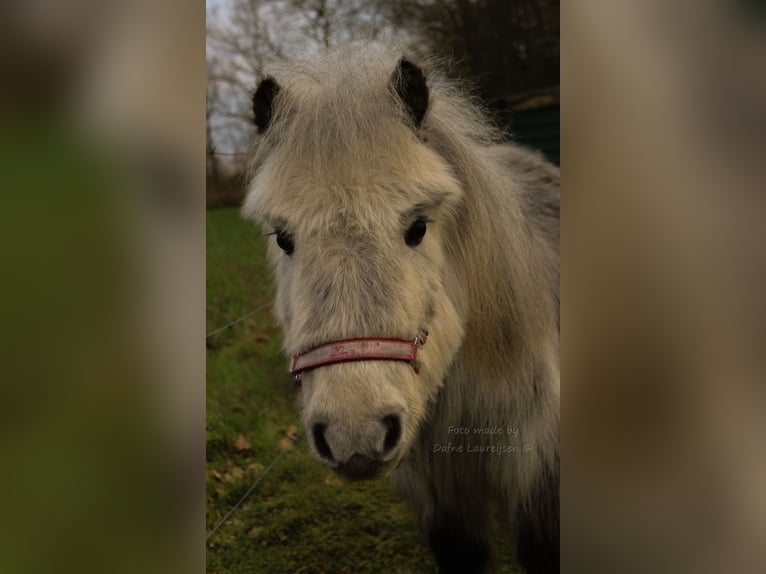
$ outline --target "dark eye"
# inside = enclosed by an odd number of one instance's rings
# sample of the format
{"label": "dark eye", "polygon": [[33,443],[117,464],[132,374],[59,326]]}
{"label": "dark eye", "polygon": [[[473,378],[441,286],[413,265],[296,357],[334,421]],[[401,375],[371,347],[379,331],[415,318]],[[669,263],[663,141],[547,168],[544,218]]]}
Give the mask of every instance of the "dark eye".
{"label": "dark eye", "polygon": [[288,233],[281,229],[277,229],[275,232],[277,245],[288,255],[292,254],[294,250],[294,244],[292,236]]}
{"label": "dark eye", "polygon": [[405,241],[408,246],[414,247],[420,244],[426,232],[426,220],[421,218],[415,221],[406,232],[405,237]]}

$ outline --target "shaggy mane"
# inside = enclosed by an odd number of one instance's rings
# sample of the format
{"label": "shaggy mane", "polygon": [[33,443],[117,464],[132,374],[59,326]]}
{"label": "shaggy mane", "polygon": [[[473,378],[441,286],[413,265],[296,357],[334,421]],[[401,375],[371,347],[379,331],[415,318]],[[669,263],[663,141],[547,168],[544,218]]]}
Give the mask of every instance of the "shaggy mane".
{"label": "shaggy mane", "polygon": [[[440,270],[441,298],[449,301],[450,316],[443,305],[436,318],[453,317],[454,343],[429,403],[408,413],[420,421],[403,462],[390,477],[414,507],[442,565],[450,563],[450,555],[464,540],[451,541],[455,528],[469,538],[487,523],[482,491],[501,499],[517,526],[519,558],[529,572],[558,572],[559,362],[559,170],[537,154],[506,143],[476,101],[440,74],[434,60],[412,59],[401,46],[383,43],[353,44],[329,50],[308,60],[278,67],[272,73],[278,85],[268,127],[256,144],[251,166],[253,189],[291,194],[290,215],[306,224],[322,204],[325,214],[349,199],[326,193],[312,205],[307,196],[313,190],[354,188],[372,222],[377,212],[389,212],[369,200],[377,178],[408,172],[407,200],[414,202],[426,174],[413,156],[426,151],[440,174],[438,189],[454,188],[449,211],[433,227],[443,267],[423,267]],[[499,423],[518,425],[534,448],[522,455],[478,458],[432,454],[434,445],[470,440],[491,446],[503,439],[487,435],[458,438],[447,430],[458,424],[489,428]],[[397,95],[392,76],[405,56],[425,73],[429,103],[419,126],[413,126],[412,113]],[[397,277],[401,256],[383,270],[384,257],[374,258],[377,247],[369,247],[368,256],[352,259],[355,266],[368,272],[355,274],[350,294],[357,294],[362,307],[380,316],[380,305],[365,302],[380,281]],[[322,265],[333,256],[337,270],[350,265],[347,256],[365,237],[352,228],[332,255],[324,247],[343,235],[312,245],[313,264]],[[303,302],[329,296],[333,286],[331,265],[304,282]],[[243,216],[259,219],[258,193],[249,193],[243,208]],[[426,358],[444,338],[445,329],[430,336]],[[297,166],[306,177],[295,187],[288,173]],[[273,153],[274,158],[264,170],[272,186],[266,185],[260,171]],[[288,266],[273,249],[285,275]],[[348,218],[348,227],[362,227],[356,219]],[[338,312],[316,319],[328,323]],[[375,365],[385,374],[395,367]],[[418,291],[422,285],[411,283],[409,291]],[[368,360],[365,373],[375,377]],[[389,387],[395,395],[401,385]],[[349,310],[349,300],[339,307]]]}

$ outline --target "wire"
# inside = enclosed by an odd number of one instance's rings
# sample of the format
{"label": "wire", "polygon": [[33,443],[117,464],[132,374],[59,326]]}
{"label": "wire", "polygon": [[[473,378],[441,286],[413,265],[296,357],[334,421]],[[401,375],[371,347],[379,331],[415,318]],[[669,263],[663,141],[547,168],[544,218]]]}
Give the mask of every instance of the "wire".
{"label": "wire", "polygon": [[242,497],[216,525],[206,536],[206,543],[210,538],[225,522],[250,495],[266,475],[289,449],[299,437],[299,433],[297,433],[286,447],[282,451],[269,465],[264,471],[255,481]]}
{"label": "wire", "polygon": [[211,332],[206,334],[206,338],[218,333],[240,322],[258,312],[270,306],[272,302],[269,302],[256,309],[249,312],[235,320]]}

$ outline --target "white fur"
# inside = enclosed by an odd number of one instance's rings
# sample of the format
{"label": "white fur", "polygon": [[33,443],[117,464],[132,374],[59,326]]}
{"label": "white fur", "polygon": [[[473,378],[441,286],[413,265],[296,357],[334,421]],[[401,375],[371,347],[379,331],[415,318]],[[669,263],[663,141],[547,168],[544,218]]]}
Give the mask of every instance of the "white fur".
{"label": "white fur", "polygon": [[[292,64],[273,74],[280,87],[272,123],[254,152],[252,180],[242,213],[262,223],[267,232],[278,226],[292,232],[296,251],[289,257],[272,242],[268,251],[277,282],[276,315],[284,329],[284,349],[289,355],[320,343],[350,337],[382,336],[411,339],[424,327],[431,333],[419,356],[422,362],[419,376],[405,363],[371,361],[330,365],[304,374],[302,400],[304,423],[324,422],[336,460],[381,448],[380,417],[391,411],[402,415],[402,443],[389,455],[392,480],[416,509],[426,532],[434,517],[434,500],[446,501],[460,511],[475,507],[475,499],[498,499],[512,516],[517,504],[523,504],[540,472],[558,464],[559,390],[558,279],[558,171],[530,153],[508,146],[496,146],[497,135],[474,105],[424,64],[430,92],[429,107],[420,130],[413,129],[389,84],[402,53],[393,47],[371,44],[338,49],[307,63]],[[433,206],[417,213],[431,219],[423,242],[413,249],[402,238],[412,220],[402,216],[418,204]],[[530,444],[529,452],[498,454],[467,453],[467,447],[512,444]],[[475,427],[518,427],[518,435],[475,434]],[[450,444],[464,452],[434,453],[434,444]],[[467,436],[450,432],[450,427],[469,427]],[[553,218],[538,202],[556,207]]]}

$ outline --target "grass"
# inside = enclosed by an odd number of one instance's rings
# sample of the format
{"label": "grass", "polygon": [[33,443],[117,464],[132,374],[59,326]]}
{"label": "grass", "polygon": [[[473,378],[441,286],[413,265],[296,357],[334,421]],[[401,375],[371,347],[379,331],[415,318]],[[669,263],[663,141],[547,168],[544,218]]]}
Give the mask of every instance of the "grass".
{"label": "grass", "polygon": [[[414,517],[399,501],[392,488],[383,481],[343,483],[313,457],[302,434],[245,501],[207,543],[207,572],[212,574],[267,573],[303,574],[338,573],[434,573],[437,567],[429,549],[419,543]],[[280,350],[281,338],[269,308],[207,338],[207,532],[211,530],[265,470],[296,430],[300,430],[293,383],[286,374],[288,362]],[[265,240],[258,228],[241,220],[237,209],[228,208],[207,212],[207,333],[271,302],[273,287],[265,259]],[[509,562],[509,548],[500,548],[500,562]],[[500,572],[514,572],[505,567]]]}

